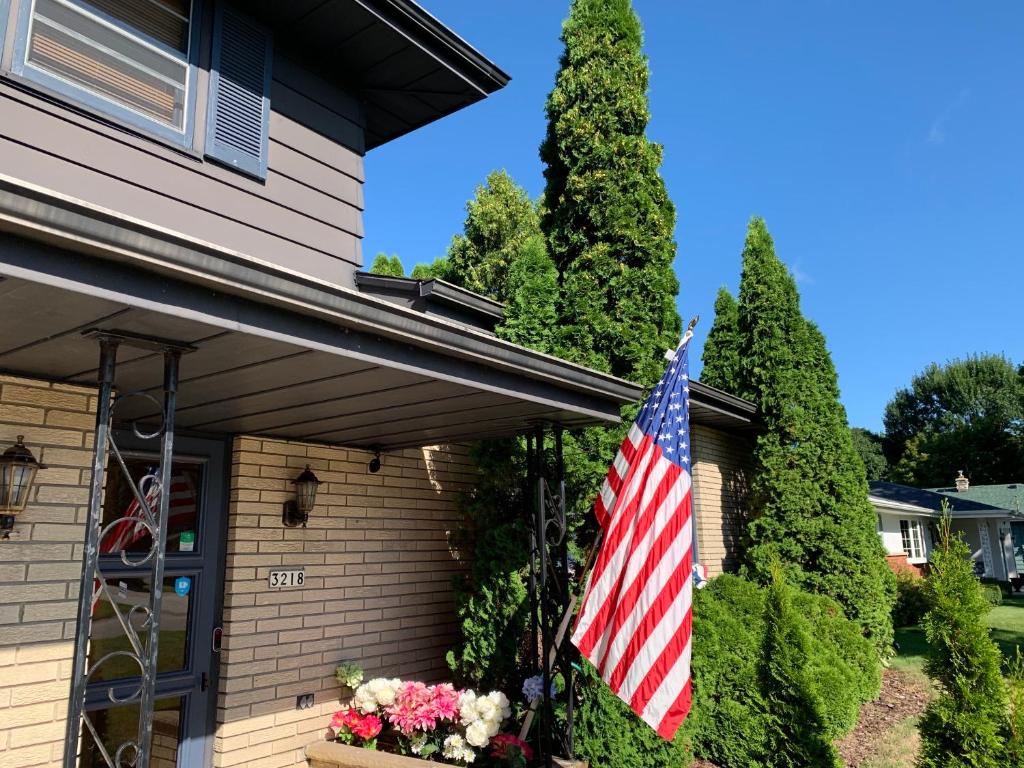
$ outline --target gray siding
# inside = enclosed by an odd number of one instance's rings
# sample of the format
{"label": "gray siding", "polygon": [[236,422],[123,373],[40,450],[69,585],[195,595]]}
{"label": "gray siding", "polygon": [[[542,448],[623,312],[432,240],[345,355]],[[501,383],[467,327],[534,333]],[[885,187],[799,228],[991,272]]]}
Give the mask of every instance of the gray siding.
{"label": "gray siding", "polygon": [[[263,183],[203,159],[200,152],[183,152],[3,82],[0,86],[0,173],[268,263],[332,283],[352,286],[352,274],[361,264],[364,138],[360,105],[352,98],[279,55],[274,59],[268,176]],[[201,126],[207,83],[206,72],[199,72],[197,126]],[[197,134],[195,147],[203,147],[203,136]]]}

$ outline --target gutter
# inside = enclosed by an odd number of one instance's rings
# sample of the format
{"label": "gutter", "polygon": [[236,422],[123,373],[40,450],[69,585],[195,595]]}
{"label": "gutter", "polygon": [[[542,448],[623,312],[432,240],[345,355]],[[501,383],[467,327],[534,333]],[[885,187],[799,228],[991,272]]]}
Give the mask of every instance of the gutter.
{"label": "gutter", "polygon": [[281,308],[426,349],[443,356],[452,356],[522,375],[622,405],[639,400],[643,392],[637,384],[497,339],[485,332],[399,306],[349,289],[312,278],[268,262],[205,242],[0,174],[0,231],[6,231],[96,257],[128,264],[138,269],[175,278],[199,286]]}

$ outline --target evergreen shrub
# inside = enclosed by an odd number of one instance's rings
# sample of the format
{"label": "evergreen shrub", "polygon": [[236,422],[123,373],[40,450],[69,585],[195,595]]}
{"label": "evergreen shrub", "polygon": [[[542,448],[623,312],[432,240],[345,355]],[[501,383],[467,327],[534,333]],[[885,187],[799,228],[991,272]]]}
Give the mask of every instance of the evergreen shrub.
{"label": "evergreen shrub", "polygon": [[684,725],[671,743],[666,741],[640,719],[601,680],[593,666],[585,662],[583,672],[580,676],[581,695],[575,723],[576,757],[588,761],[591,768],[687,768],[694,761],[689,739],[690,728]]}
{"label": "evergreen shrub", "polygon": [[919,625],[928,609],[924,586],[924,579],[908,571],[901,570],[897,573],[896,580],[897,593],[893,611],[893,620],[894,626],[903,627]]}
{"label": "evergreen shrub", "polygon": [[991,607],[985,598],[971,560],[969,546],[950,532],[950,518],[947,511],[940,523],[940,541],[932,556],[931,570],[925,582],[930,609],[923,620],[929,651],[924,670],[937,684],[940,694],[925,710],[920,723],[922,745],[917,768],[1004,768],[1009,727],[1009,701],[1001,670],[1002,657],[984,620]]}
{"label": "evergreen shrub", "polygon": [[[728,768],[763,768],[769,764],[770,705],[766,701],[759,682],[759,664],[765,635],[766,589],[735,575],[725,574],[714,579],[695,595],[693,652],[694,703],[690,720],[695,753]],[[808,678],[821,705],[821,717],[829,738],[841,737],[854,726],[861,704],[877,697],[881,681],[880,666],[872,644],[844,614],[838,604],[829,598],[793,590],[793,604],[813,629],[808,638]]]}

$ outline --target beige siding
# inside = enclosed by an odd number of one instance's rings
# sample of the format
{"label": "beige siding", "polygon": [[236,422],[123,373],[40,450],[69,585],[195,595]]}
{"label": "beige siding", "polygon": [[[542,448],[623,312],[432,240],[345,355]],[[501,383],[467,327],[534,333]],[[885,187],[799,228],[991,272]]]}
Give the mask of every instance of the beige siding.
{"label": "beige siding", "polygon": [[734,569],[738,566],[739,545],[746,519],[745,506],[747,487],[750,475],[752,443],[749,439],[700,425],[693,425],[691,434],[695,509],[698,527],[698,558],[712,576]]}
{"label": "beige siding", "polygon": [[[329,714],[338,708],[340,689],[332,674],[337,663],[345,659],[359,660],[369,676],[384,675],[433,680],[448,677],[444,656],[455,640],[451,580],[465,566],[449,548],[448,533],[457,522],[456,502],[459,492],[470,488],[475,475],[462,449],[424,449],[384,455],[380,473],[368,473],[366,452],[245,437],[239,437],[234,445],[225,596],[224,632],[215,765],[305,766],[302,747],[323,735]],[[282,502],[294,497],[290,482],[308,462],[323,482],[307,528],[285,529],[281,523]],[[302,565],[307,581],[302,589],[271,591],[266,587],[270,568]],[[296,695],[314,692],[316,704],[312,710],[296,711]]]}
{"label": "beige siding", "polygon": [[30,450],[48,467],[38,473],[33,500],[16,521],[14,538],[0,541],[0,765],[26,767],[58,764],[63,755],[64,732],[72,664],[75,622],[87,508],[96,400],[94,390],[0,375],[0,449],[5,449],[22,433]]}

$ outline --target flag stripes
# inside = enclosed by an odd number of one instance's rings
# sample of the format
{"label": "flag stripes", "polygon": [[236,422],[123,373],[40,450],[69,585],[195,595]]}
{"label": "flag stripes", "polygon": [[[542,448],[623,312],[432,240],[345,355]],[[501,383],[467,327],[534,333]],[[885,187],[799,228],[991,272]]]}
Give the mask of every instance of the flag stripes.
{"label": "flag stripes", "polygon": [[584,599],[571,640],[594,665],[611,689],[664,738],[671,739],[689,711],[692,694],[690,671],[693,581],[693,529],[689,437],[687,336],[676,352],[661,381],[644,406],[619,449],[594,507],[605,537],[585,590]]}

